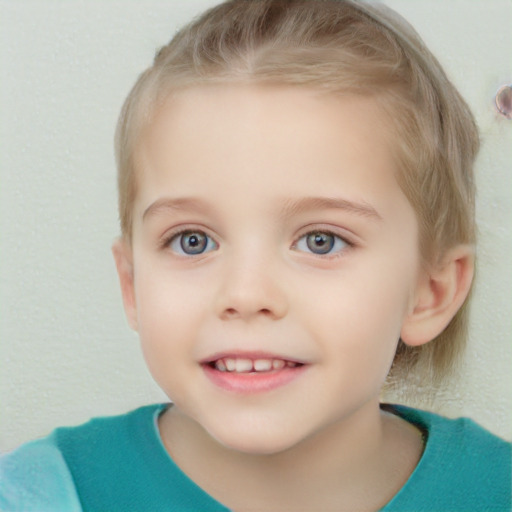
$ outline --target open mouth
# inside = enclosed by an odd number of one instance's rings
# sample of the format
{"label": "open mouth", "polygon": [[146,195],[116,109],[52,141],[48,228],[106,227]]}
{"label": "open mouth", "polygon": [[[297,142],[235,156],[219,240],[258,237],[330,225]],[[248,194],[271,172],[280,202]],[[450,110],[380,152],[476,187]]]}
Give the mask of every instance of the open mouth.
{"label": "open mouth", "polygon": [[296,368],[303,365],[302,363],[280,359],[265,359],[261,358],[257,359],[224,357],[207,363],[209,367],[221,372],[240,373],[264,373],[282,370],[285,368]]}
{"label": "open mouth", "polygon": [[267,392],[282,387],[298,378],[311,365],[301,362],[279,358],[261,357],[249,357],[223,356],[201,363],[206,375],[217,387],[226,391],[245,394]]}

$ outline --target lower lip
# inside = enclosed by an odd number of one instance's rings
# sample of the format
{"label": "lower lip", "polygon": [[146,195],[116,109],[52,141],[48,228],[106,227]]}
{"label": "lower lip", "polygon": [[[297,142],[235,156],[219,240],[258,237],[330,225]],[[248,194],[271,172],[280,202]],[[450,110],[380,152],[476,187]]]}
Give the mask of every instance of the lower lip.
{"label": "lower lip", "polygon": [[267,372],[252,372],[248,373],[222,372],[206,364],[202,366],[207,377],[218,387],[224,390],[236,393],[247,394],[259,393],[271,391],[284,386],[301,376],[307,369],[309,365],[303,365],[292,368],[288,367],[278,370]]}

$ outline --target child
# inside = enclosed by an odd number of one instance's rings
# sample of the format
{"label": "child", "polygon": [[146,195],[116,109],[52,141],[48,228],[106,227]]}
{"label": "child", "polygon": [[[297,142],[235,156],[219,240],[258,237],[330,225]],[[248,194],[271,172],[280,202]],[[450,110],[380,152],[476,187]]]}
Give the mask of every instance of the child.
{"label": "child", "polygon": [[219,5],[177,35],[136,83],[121,113],[116,140],[122,237],[113,247],[128,322],[138,332],[148,368],[173,403],[145,407],[119,417],[96,419],[80,427],[56,429],[49,437],[24,445],[1,460],[0,510],[77,511],[463,511],[510,510],[510,445],[467,419],[453,420],[410,408],[381,404],[379,398],[385,382],[398,381],[411,371],[438,382],[454,364],[463,347],[469,295],[474,271],[474,189],[472,168],[479,140],[469,109],[415,33],[391,11],[359,2],[332,0],[235,0]]}

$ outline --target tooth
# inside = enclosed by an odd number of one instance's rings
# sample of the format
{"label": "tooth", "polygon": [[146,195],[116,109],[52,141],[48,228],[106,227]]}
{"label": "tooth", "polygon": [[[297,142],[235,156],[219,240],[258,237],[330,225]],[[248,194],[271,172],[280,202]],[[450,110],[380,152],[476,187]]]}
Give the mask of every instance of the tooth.
{"label": "tooth", "polygon": [[282,369],[285,365],[285,361],[278,359],[274,359],[272,362],[273,369],[277,370]]}
{"label": "tooth", "polygon": [[231,371],[229,372],[235,371],[236,367],[236,363],[235,359],[229,358],[225,358],[224,361],[227,371]]}
{"label": "tooth", "polygon": [[273,365],[272,361],[269,359],[258,359],[254,361],[254,370],[259,371],[268,371],[272,369],[272,365]]}
{"label": "tooth", "polygon": [[251,372],[253,368],[253,364],[251,360],[249,359],[237,359],[236,358],[235,367],[236,372],[243,373]]}
{"label": "tooth", "polygon": [[222,372],[225,372],[227,369],[225,364],[223,360],[221,359],[220,359],[216,361],[215,364],[216,369]]}
{"label": "tooth", "polygon": [[296,367],[297,365],[296,363],[291,361],[287,361],[286,364],[287,367]]}

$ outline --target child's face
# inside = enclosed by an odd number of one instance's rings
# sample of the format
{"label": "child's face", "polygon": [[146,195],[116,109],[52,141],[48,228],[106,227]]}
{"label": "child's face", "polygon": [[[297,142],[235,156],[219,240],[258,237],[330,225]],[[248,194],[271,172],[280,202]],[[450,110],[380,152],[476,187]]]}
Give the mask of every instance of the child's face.
{"label": "child's face", "polygon": [[[374,413],[382,385],[391,364],[404,320],[411,311],[420,274],[417,221],[412,208],[394,178],[394,165],[384,119],[370,98],[322,96],[305,88],[224,85],[194,88],[176,95],[161,111],[142,144],[139,156],[138,196],[134,207],[133,250],[126,249],[127,261],[133,265],[133,280],[124,277],[124,299],[132,325],[140,334],[143,351],[152,375],[181,411],[198,422],[219,442],[234,449],[256,453],[271,453],[286,449],[333,424]],[[241,371],[223,371],[227,365]]]}

